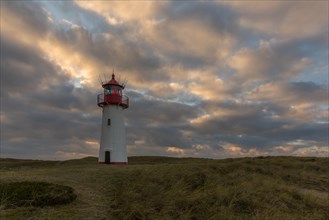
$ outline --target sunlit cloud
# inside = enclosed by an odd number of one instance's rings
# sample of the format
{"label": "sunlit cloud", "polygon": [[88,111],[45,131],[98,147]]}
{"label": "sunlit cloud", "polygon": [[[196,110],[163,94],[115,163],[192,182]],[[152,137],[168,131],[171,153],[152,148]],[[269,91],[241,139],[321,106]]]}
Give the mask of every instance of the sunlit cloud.
{"label": "sunlit cloud", "polygon": [[167,152],[180,154],[184,155],[187,150],[182,149],[175,147],[167,147]]}
{"label": "sunlit cloud", "polygon": [[276,146],[278,147],[274,147],[274,149],[280,152],[285,153],[291,153],[294,149],[294,147],[292,146]]}
{"label": "sunlit cloud", "polygon": [[[311,60],[307,58],[298,53],[299,48],[295,45],[289,41],[282,41],[274,40],[266,41],[260,40],[258,48],[254,49],[248,48],[242,48],[234,55],[232,57],[228,63],[230,67],[237,71],[237,78],[239,79],[256,81],[260,82],[276,80],[288,80],[292,79],[298,75],[304,68],[311,64]],[[290,47],[290,50],[285,50]]]}
{"label": "sunlit cloud", "polygon": [[[124,22],[144,20],[145,19],[151,19],[156,16],[159,8],[165,7],[169,3],[164,1],[162,2],[154,2],[152,1],[140,3],[141,2],[132,2],[128,4],[124,2],[109,2],[105,4],[99,1],[89,1],[91,2],[83,1],[75,1],[76,4],[85,9],[93,11],[101,15],[102,16],[106,17],[110,24],[119,24]],[[139,12],[143,11],[143,13]]]}
{"label": "sunlit cloud", "polygon": [[229,5],[239,12],[240,16],[239,22],[242,27],[251,28],[262,33],[287,38],[296,38],[313,36],[328,31],[328,2],[321,1],[313,2],[305,1],[296,3],[291,1],[275,1],[265,2],[259,1],[252,4],[248,2],[233,1],[231,2],[223,2]]}
{"label": "sunlit cloud", "polygon": [[328,157],[329,155],[329,151],[328,146],[310,146],[312,147],[307,147],[301,148],[293,152],[293,155],[300,156],[307,156],[324,157]]}

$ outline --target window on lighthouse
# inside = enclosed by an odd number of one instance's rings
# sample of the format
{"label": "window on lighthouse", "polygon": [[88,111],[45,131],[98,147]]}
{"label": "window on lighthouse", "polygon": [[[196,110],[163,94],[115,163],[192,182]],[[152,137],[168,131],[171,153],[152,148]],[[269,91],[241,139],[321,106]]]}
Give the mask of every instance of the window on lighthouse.
{"label": "window on lighthouse", "polygon": [[104,88],[104,93],[106,94],[110,94],[110,88],[111,87],[107,86],[105,87]]}
{"label": "window on lighthouse", "polygon": [[105,93],[108,94],[113,95],[117,95],[122,96],[122,89],[120,87],[116,86],[109,86],[105,89]]}

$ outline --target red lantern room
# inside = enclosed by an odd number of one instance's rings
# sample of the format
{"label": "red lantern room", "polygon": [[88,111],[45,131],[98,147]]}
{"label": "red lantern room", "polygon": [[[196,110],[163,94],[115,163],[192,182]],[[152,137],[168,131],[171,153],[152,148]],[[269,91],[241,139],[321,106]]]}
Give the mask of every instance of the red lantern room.
{"label": "red lantern room", "polygon": [[97,103],[99,107],[103,107],[110,104],[115,105],[119,105],[123,107],[125,109],[129,107],[129,98],[126,96],[122,95],[122,91],[124,88],[124,84],[121,84],[117,81],[116,81],[114,73],[113,72],[112,77],[112,79],[108,82],[101,85],[104,89],[104,93],[98,95],[97,98]]}

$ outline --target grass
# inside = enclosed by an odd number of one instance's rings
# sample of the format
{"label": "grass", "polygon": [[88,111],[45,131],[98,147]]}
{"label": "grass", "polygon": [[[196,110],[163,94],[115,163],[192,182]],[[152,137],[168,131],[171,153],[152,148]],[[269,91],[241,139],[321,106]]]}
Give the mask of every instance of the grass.
{"label": "grass", "polygon": [[12,208],[16,208],[22,206],[33,206],[40,207],[56,205],[61,205],[69,203],[76,199],[76,196],[73,191],[71,187],[54,184],[46,182],[30,181],[23,181],[21,182],[8,182],[0,183],[1,209]]}
{"label": "grass", "polygon": [[58,162],[1,159],[0,172],[2,184],[14,182],[29,181],[43,181],[72,187],[78,196],[73,202],[65,205],[38,207],[34,206],[9,208],[1,210],[1,217],[5,219],[151,219],[253,219],[257,220],[270,219],[329,219],[328,207],[329,201],[329,158],[267,157],[248,158],[217,160],[190,158],[147,157],[130,157],[128,166],[97,165],[97,158],[88,158]]}

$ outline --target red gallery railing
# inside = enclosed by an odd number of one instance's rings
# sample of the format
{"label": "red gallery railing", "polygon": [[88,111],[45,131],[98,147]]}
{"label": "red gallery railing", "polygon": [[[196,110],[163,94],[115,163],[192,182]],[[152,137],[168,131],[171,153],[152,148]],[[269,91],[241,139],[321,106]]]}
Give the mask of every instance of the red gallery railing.
{"label": "red gallery railing", "polygon": [[128,97],[124,95],[122,96],[115,94],[106,94],[104,99],[104,93],[102,93],[97,96],[97,105],[100,107],[102,107],[109,104],[114,104],[122,106],[125,109],[129,107],[129,99]]}

